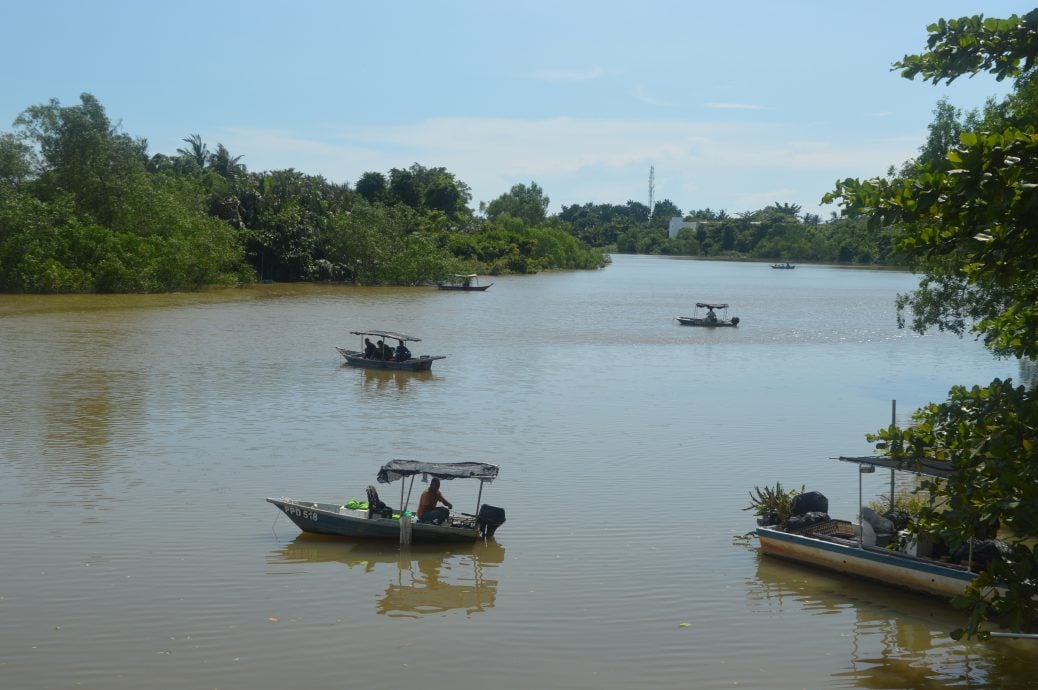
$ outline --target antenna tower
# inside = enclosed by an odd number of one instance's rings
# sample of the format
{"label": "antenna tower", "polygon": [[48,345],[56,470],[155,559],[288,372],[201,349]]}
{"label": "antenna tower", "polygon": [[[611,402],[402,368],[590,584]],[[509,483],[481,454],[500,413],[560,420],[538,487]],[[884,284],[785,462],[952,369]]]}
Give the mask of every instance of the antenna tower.
{"label": "antenna tower", "polygon": [[654,166],[650,166],[649,183],[649,192],[648,201],[649,217],[651,220],[654,206]]}

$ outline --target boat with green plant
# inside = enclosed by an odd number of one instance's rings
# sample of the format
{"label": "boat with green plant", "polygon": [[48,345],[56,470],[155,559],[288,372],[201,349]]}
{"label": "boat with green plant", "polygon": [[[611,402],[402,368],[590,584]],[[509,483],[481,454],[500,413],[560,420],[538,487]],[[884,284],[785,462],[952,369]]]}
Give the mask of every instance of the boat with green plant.
{"label": "boat with green plant", "polygon": [[[912,537],[891,521],[862,505],[857,522],[829,518],[828,500],[819,492],[787,491],[777,484],[775,489],[757,488],[750,507],[758,516],[756,534],[763,554],[911,591],[948,598],[961,594],[983,568],[989,558],[998,557],[997,540],[971,541],[955,553],[939,552],[939,546],[921,536]],[[861,476],[881,467],[937,478],[948,477],[951,470],[948,463],[934,460],[922,460],[904,464],[879,456],[863,457],[839,457],[840,461],[857,464],[859,477],[859,505],[861,501]]]}

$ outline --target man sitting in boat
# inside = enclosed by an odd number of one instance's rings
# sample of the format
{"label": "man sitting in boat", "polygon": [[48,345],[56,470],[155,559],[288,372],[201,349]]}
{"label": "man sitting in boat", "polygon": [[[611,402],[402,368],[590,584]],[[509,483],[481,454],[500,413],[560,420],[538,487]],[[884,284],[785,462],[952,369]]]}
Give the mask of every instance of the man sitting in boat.
{"label": "man sitting in boat", "polygon": [[380,339],[376,346],[377,354],[377,358],[383,360],[390,360],[393,356],[393,348]]}
{"label": "man sitting in boat", "polygon": [[374,359],[377,353],[376,346],[371,342],[369,338],[364,338],[365,346],[364,357],[370,359]]}
{"label": "man sitting in boat", "polygon": [[717,317],[715,313],[711,307],[706,316],[706,321],[713,323],[717,321]]}
{"label": "man sitting in boat", "polygon": [[[442,524],[449,516],[449,511],[452,507],[451,503],[445,499],[439,489],[440,483],[439,478],[433,478],[430,483],[429,488],[422,493],[417,508],[418,521],[424,523]],[[442,503],[448,507],[437,507],[437,503]]]}
{"label": "man sitting in boat", "polygon": [[404,361],[408,360],[412,356],[409,350],[401,340],[395,350],[395,359],[398,361]]}

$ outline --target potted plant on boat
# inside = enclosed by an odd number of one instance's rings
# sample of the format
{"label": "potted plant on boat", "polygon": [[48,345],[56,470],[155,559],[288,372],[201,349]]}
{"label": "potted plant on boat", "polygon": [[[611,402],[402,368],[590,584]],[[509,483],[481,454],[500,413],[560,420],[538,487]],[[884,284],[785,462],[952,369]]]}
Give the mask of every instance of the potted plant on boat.
{"label": "potted plant on boat", "polygon": [[787,527],[791,516],[795,497],[806,490],[803,486],[798,490],[785,490],[779,481],[775,486],[754,487],[754,490],[750,492],[751,504],[743,510],[752,510],[758,517],[757,521],[760,526],[778,525],[783,528]]}

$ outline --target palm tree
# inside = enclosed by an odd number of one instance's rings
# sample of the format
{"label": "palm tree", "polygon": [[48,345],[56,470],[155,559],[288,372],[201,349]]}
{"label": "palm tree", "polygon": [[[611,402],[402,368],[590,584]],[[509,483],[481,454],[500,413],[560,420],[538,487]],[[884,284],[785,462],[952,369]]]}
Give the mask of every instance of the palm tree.
{"label": "palm tree", "polygon": [[210,155],[206,145],[203,142],[200,134],[194,134],[182,140],[191,146],[188,148],[178,148],[177,153],[195,163],[199,170],[204,170],[209,159]]}
{"label": "palm tree", "polygon": [[773,207],[779,211],[788,215],[795,217],[800,213],[801,206],[797,204],[782,203],[776,202]]}
{"label": "palm tree", "polygon": [[218,143],[217,148],[215,153],[209,154],[208,158],[209,168],[225,178],[230,180],[245,171],[245,166],[239,162],[243,156],[231,156],[230,153],[222,143]]}

